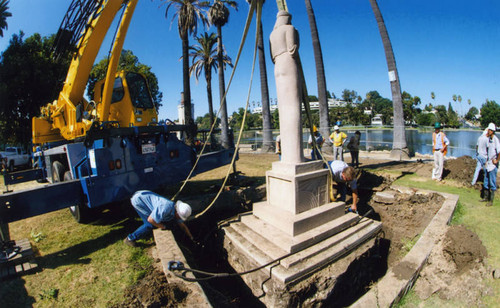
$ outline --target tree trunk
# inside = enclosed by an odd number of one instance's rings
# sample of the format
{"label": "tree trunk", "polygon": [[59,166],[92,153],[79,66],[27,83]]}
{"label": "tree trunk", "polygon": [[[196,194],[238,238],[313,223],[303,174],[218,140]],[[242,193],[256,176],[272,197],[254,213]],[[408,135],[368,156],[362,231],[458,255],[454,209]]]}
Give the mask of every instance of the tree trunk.
{"label": "tree trunk", "polygon": [[275,148],[272,135],[272,127],[270,107],[269,98],[269,93],[267,77],[267,73],[264,48],[262,22],[261,22],[258,29],[259,33],[258,40],[259,62],[260,74],[261,90],[262,110],[263,132],[263,143],[262,152],[274,152]]}
{"label": "tree trunk", "polygon": [[321,47],[314,12],[310,0],[305,0],[305,3],[309,20],[315,60],[317,77],[318,96],[319,104],[319,117],[320,127],[319,129],[325,140],[324,150],[331,149],[332,145],[328,137],[330,135],[329,122],[328,102],[326,90],[326,81],[323,60]]}
{"label": "tree trunk", "polygon": [[184,104],[184,112],[185,124],[189,126],[186,132],[186,137],[185,141],[187,145],[192,146],[194,143],[194,139],[196,131],[192,117],[190,88],[189,71],[189,57],[188,53],[189,47],[189,40],[187,32],[182,33],[182,46],[183,68],[183,82]]}
{"label": "tree trunk", "polygon": [[226,98],[224,97],[225,93],[225,87],[224,72],[223,61],[222,38],[222,33],[221,26],[217,26],[217,30],[218,38],[217,36],[218,44],[218,65],[219,87],[220,99],[222,100],[220,113],[221,117],[221,143],[223,148],[227,149],[233,146],[232,141],[229,137],[228,117],[227,112]]}
{"label": "tree trunk", "polygon": [[210,126],[212,126],[214,122],[213,102],[212,94],[211,79],[211,70],[210,66],[207,65],[207,67],[205,67],[205,73],[206,83],[207,95],[209,111],[210,122]]}
{"label": "tree trunk", "polygon": [[409,152],[407,146],[405,134],[404,116],[403,111],[401,88],[394,55],[392,47],[385,24],[376,0],[369,0],[373,10],[379,29],[385,52],[389,75],[393,104],[394,121],[393,138],[393,148],[391,152],[391,157],[402,159],[406,159],[409,158]]}

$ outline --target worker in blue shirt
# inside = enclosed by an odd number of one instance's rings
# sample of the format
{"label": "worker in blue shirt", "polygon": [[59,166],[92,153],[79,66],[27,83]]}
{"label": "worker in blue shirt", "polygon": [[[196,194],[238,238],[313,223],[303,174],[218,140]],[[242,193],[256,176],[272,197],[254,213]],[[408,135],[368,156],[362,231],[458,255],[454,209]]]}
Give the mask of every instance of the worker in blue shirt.
{"label": "worker in blue shirt", "polygon": [[150,191],[145,190],[141,191],[138,191],[132,196],[131,201],[132,205],[140,217],[143,221],[143,223],[137,230],[130,234],[124,239],[124,243],[132,247],[136,247],[136,240],[144,237],[151,233],[154,227],[156,227],[164,230],[167,228],[167,224],[175,219],[180,228],[185,232],[192,241],[194,241],[192,234],[184,222],[191,215],[192,209],[188,204],[181,201],[174,202],[164,197]]}
{"label": "worker in blue shirt", "polygon": [[[334,183],[332,183],[332,193],[333,191],[333,187],[336,183],[341,195],[340,200],[345,201],[347,190],[347,185],[349,185],[351,189],[352,193],[352,204],[349,210],[351,212],[357,213],[358,194],[357,185],[357,180],[355,176],[355,172],[354,168],[350,166],[346,163],[339,160],[329,162],[332,175],[332,179]],[[331,196],[332,201],[336,201],[335,195],[337,195],[333,192]]]}

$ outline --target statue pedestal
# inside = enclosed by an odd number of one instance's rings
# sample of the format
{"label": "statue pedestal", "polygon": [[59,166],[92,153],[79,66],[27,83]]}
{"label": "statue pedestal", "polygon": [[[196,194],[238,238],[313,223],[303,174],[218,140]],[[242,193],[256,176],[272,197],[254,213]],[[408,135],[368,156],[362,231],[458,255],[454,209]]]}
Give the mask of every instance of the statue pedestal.
{"label": "statue pedestal", "polygon": [[[223,228],[225,235],[225,246],[232,248],[227,251],[229,260],[240,260],[238,264],[232,264],[235,268],[248,270],[258,265],[262,265],[274,260],[282,258],[278,267],[273,269],[272,279],[282,284],[287,284],[319,269],[326,264],[333,262],[368,239],[372,238],[381,228],[381,223],[368,219],[360,220],[358,215],[351,213],[345,214],[345,202],[329,202],[328,190],[330,183],[328,174],[330,170],[323,168],[323,161],[295,163],[274,162],[271,170],[266,173],[267,185],[267,201],[254,204],[252,214],[241,216],[241,220],[230,224]],[[239,256],[233,258],[233,253]]]}

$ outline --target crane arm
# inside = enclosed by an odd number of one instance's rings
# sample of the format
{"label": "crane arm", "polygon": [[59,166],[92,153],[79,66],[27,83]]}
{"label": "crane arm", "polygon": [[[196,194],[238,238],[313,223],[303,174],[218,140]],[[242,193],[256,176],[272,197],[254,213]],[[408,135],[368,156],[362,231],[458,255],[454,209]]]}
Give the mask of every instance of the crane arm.
{"label": "crane arm", "polygon": [[97,120],[106,121],[110,104],[114,78],[128,27],[138,0],[86,0],[84,4],[81,0],[73,0],[70,10],[76,1],[82,7],[94,6],[90,14],[84,15],[88,18],[85,28],[80,30],[84,32],[78,44],[78,48],[74,54],[69,68],[63,88],[57,100],[46,106],[42,107],[42,116],[38,118],[33,118],[33,143],[40,143],[61,140],[73,140],[80,137],[84,137],[92,123],[88,121],[80,121],[77,116],[78,105],[86,105],[84,94],[91,70],[104,39],[114,19],[120,10],[125,5],[125,10],[121,20],[117,34],[115,38],[108,68],[103,96],[103,104],[102,113],[98,115]]}

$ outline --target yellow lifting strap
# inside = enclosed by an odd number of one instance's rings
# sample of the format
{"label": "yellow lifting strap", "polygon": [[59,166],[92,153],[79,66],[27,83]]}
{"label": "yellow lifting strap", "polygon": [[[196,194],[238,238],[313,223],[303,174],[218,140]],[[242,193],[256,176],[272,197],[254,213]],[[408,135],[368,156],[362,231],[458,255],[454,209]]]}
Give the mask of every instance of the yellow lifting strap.
{"label": "yellow lifting strap", "polygon": [[[313,127],[310,109],[310,104],[307,90],[307,86],[305,80],[301,62],[300,60],[300,56],[297,57],[299,72],[299,76],[301,79],[302,95],[302,99],[307,118],[309,126],[310,131],[310,135],[313,136]],[[332,172],[327,160],[325,158],[322,153],[319,149],[315,140],[315,138],[310,138],[312,139],[313,147],[320,156],[322,160],[327,166],[330,172],[329,175],[330,183],[332,179]],[[286,0],[276,0],[279,11],[280,10],[288,11]]]}
{"label": "yellow lifting strap", "polygon": [[[221,99],[221,105],[226,97],[235,73],[242,51],[253,17],[256,5],[258,7],[257,14],[257,25],[260,24],[262,5],[261,1],[252,1],[248,14],[243,35],[242,38],[233,70],[223,97]],[[249,90],[247,98],[246,106],[241,125],[237,143],[234,148],[238,150],[243,130],[246,119],[247,111],[249,107],[249,103],[254,70],[255,68],[255,62],[257,47],[257,38],[254,49],[254,57]],[[228,167],[228,170],[222,185],[219,191],[210,204],[201,212],[194,217],[194,219],[198,218],[208,211],[215,203],[222,192],[227,182],[236,158],[237,150],[236,150],[233,156],[231,163]],[[191,177],[199,161],[199,160],[205,149],[207,143],[205,143],[190,173],[177,193],[171,199],[175,200],[183,189]],[[208,135],[207,139],[209,139],[214,129],[216,122],[215,120]],[[217,115],[218,116],[222,108],[219,108]],[[256,35],[258,35],[258,31],[256,31]]]}

